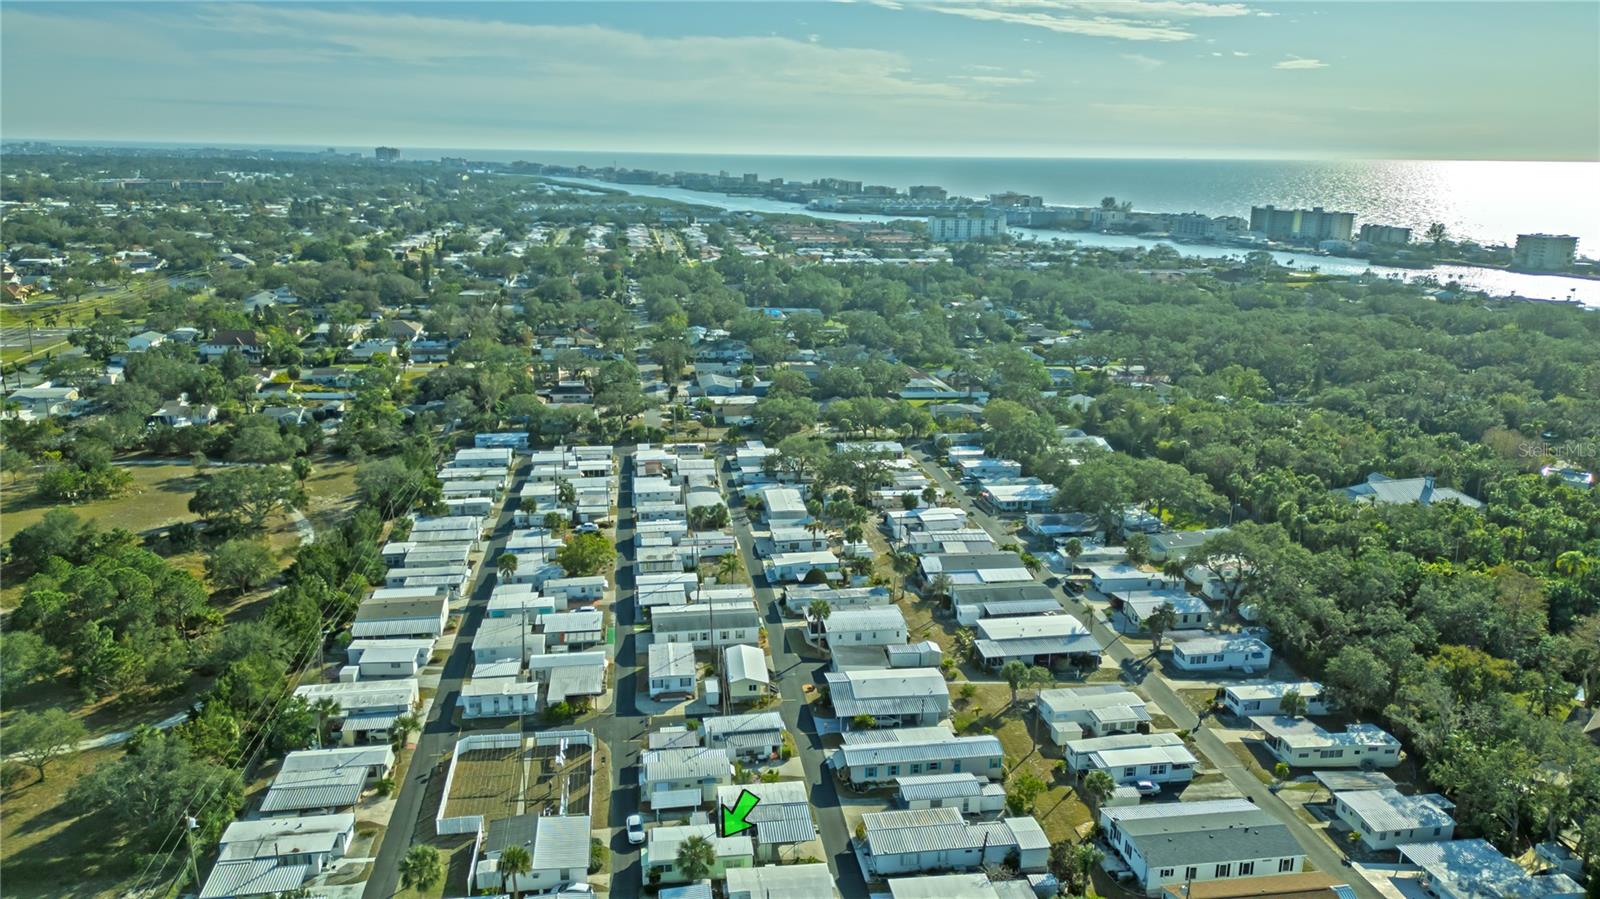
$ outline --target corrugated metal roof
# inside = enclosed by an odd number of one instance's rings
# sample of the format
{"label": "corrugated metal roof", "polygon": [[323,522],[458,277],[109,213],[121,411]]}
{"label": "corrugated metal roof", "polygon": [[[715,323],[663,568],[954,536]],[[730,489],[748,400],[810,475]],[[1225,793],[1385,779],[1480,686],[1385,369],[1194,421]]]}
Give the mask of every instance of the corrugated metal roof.
{"label": "corrugated metal roof", "polygon": [[220,862],[213,867],[200,893],[200,899],[222,899],[239,896],[271,895],[299,889],[310,875],[309,865],[279,865],[269,859],[231,862]]}
{"label": "corrugated metal roof", "polygon": [[275,778],[262,803],[261,812],[268,813],[352,806],[359,800],[366,777],[365,769],[356,768],[339,768],[327,770],[282,772]]}
{"label": "corrugated metal roof", "polygon": [[640,757],[646,783],[679,780],[699,780],[705,778],[723,778],[731,776],[731,763],[726,750],[719,748],[693,748],[689,749],[674,749],[646,750]]}
{"label": "corrugated metal roof", "polygon": [[920,775],[898,777],[895,781],[903,801],[929,801],[981,795],[988,782],[970,773],[955,773],[951,774]]}
{"label": "corrugated metal roof", "polygon": [[532,854],[532,869],[537,870],[580,869],[587,870],[590,856],[590,838],[591,820],[589,815],[575,816],[547,816],[539,818]]}
{"label": "corrugated metal roof", "polygon": [[900,742],[869,744],[846,744],[837,751],[846,767],[875,766],[935,760],[954,760],[1002,756],[1002,747],[998,738],[990,735],[975,735],[934,742]]}

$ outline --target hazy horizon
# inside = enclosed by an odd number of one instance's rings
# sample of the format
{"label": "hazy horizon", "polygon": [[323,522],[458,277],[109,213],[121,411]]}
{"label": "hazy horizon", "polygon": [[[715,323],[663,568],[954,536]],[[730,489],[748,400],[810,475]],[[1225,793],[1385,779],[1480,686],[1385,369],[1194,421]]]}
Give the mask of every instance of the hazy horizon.
{"label": "hazy horizon", "polygon": [[531,3],[525,4],[9,3],[0,9],[5,66],[0,125],[6,139],[218,145],[468,148],[490,151],[921,157],[930,158],[1598,161],[1600,145],[1600,3],[1210,3],[1187,0],[1009,0],[999,3],[868,3]]}

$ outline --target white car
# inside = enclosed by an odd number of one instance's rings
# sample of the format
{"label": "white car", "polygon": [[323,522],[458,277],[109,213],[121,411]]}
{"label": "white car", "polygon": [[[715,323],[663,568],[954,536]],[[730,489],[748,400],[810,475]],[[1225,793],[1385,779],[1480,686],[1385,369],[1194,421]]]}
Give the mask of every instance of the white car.
{"label": "white car", "polygon": [[1148,780],[1138,780],[1133,785],[1140,796],[1145,797],[1151,797],[1159,795],[1162,791],[1160,786],[1152,781]]}
{"label": "white car", "polygon": [[585,522],[577,526],[575,532],[579,534],[597,534],[600,530],[599,526],[593,522]]}
{"label": "white car", "polygon": [[644,844],[646,837],[642,817],[638,814],[634,814],[627,817],[625,824],[629,843],[635,845]]}

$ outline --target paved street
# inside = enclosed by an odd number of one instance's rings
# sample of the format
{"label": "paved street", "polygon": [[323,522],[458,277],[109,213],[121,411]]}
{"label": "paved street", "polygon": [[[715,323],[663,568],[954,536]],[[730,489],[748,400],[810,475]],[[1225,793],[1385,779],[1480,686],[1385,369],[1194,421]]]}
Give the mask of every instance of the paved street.
{"label": "paved street", "polygon": [[[1313,864],[1326,872],[1346,871],[1345,857],[1299,817],[1249,771],[1215,734],[1201,727],[1199,718],[1156,667],[1157,661],[1142,653],[1137,654],[1094,615],[1095,610],[1065,589],[1056,588],[1066,610],[1076,615],[1106,648],[1105,654],[1121,666],[1124,682],[1144,688],[1148,698],[1181,729],[1191,730],[1197,747],[1210,765],[1220,770],[1242,795],[1288,826]],[[1011,539],[1012,532],[998,519],[979,508],[944,468],[918,448],[909,450],[940,488],[957,497],[969,516],[999,542]],[[1366,899],[1381,899],[1382,894],[1353,871],[1349,878],[1358,895]]]}
{"label": "paved street", "polygon": [[[827,669],[827,662],[805,660],[794,652],[778,604],[781,592],[766,583],[759,559],[755,556],[749,516],[742,507],[732,508],[732,523],[743,562],[754,583],[758,607],[766,609],[768,640],[781,692],[780,711],[787,730],[795,737],[817,823],[827,855],[826,859],[843,899],[864,899],[868,894],[856,857],[849,847],[849,836],[836,789],[836,782],[824,763],[826,756],[817,728],[803,694],[803,684],[822,684],[821,673]],[[725,484],[732,470],[723,459],[722,474]],[[792,639],[799,640],[801,635],[794,630]]]}
{"label": "paved street", "polygon": [[[513,516],[524,473],[520,466],[500,505],[498,517],[468,593],[469,598],[429,712],[400,791],[371,876],[362,895],[366,899],[388,899],[399,890],[399,862],[419,832],[430,834],[433,825],[420,822],[428,782],[432,776],[444,776],[437,766],[448,757],[461,733],[451,722],[463,682],[472,670],[472,641],[480,625],[495,581],[495,560],[503,550],[513,528]],[[462,885],[452,883],[447,890],[459,890]]]}
{"label": "paved street", "polygon": [[624,827],[627,816],[639,811],[639,758],[649,718],[637,708],[641,659],[633,630],[638,619],[633,572],[634,553],[633,472],[633,447],[618,450],[618,513],[615,536],[618,553],[615,596],[612,605],[616,637],[614,659],[614,706],[609,712],[603,710],[594,723],[598,737],[609,746],[613,781],[609,822],[594,822],[595,828],[611,826],[611,894],[618,897],[642,896],[641,847],[628,843]]}

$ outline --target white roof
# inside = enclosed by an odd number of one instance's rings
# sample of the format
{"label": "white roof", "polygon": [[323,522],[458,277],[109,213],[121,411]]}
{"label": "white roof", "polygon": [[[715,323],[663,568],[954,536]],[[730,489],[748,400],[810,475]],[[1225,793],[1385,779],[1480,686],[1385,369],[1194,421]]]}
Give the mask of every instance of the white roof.
{"label": "white roof", "polygon": [[1371,831],[1378,832],[1453,826],[1454,821],[1449,812],[1453,805],[1433,794],[1403,795],[1393,788],[1335,793],[1335,798],[1349,808]]}
{"label": "white roof", "polygon": [[899,608],[893,605],[862,608],[840,609],[832,612],[824,621],[827,632],[837,632],[906,629],[907,625],[903,614]]}
{"label": "white roof", "polygon": [[695,675],[696,669],[693,646],[688,643],[652,643],[647,650],[649,678],[691,677]]}
{"label": "white roof", "polygon": [[730,683],[738,681],[751,680],[765,683],[769,681],[768,668],[764,652],[758,647],[745,644],[729,645],[725,650],[725,669],[727,678]]}

